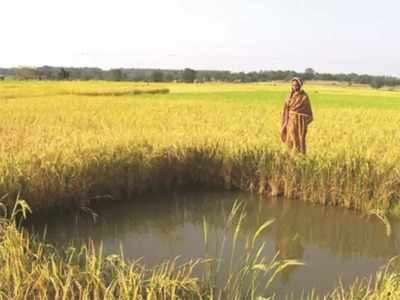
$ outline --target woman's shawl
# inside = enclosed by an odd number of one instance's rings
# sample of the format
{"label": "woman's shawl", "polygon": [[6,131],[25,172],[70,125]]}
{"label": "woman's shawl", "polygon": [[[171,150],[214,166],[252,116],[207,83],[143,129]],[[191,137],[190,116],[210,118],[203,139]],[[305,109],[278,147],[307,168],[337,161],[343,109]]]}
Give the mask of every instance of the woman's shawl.
{"label": "woman's shawl", "polygon": [[283,115],[282,125],[286,122],[287,124],[289,113],[296,113],[300,115],[302,115],[306,117],[307,124],[311,123],[313,119],[313,115],[308,95],[302,90],[301,91],[293,93],[290,94],[285,101]]}
{"label": "woman's shawl", "polygon": [[281,138],[281,142],[286,142],[287,136],[287,130],[286,126],[289,121],[289,114],[294,113],[304,117],[307,125],[313,121],[313,115],[308,95],[302,90],[298,92],[293,92],[289,94],[285,101],[284,106],[282,117]]}

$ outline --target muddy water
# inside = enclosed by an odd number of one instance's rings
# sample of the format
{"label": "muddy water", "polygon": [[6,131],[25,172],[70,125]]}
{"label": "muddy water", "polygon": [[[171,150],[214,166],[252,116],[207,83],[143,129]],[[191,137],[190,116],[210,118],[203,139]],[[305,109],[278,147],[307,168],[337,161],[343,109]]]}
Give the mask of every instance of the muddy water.
{"label": "muddy water", "polygon": [[[392,235],[388,237],[383,223],[374,217],[367,218],[355,212],[346,209],[318,206],[294,200],[272,199],[259,199],[258,197],[240,193],[198,192],[181,192],[150,196],[134,199],[130,201],[110,203],[96,208],[97,218],[85,212],[63,215],[56,215],[50,218],[37,218],[30,221],[29,228],[57,247],[64,248],[72,244],[76,247],[92,239],[96,244],[102,243],[105,255],[119,253],[122,247],[125,258],[132,259],[141,258],[146,265],[150,266],[180,256],[179,261],[183,262],[193,258],[205,257],[224,258],[215,280],[215,285],[222,284],[225,275],[230,272],[229,259],[232,253],[232,228],[227,228],[227,219],[235,201],[244,201],[246,216],[243,221],[236,246],[235,257],[239,257],[243,252],[245,239],[267,220],[275,219],[275,223],[261,234],[257,246],[266,243],[262,255],[269,261],[279,250],[279,257],[285,259],[298,259],[307,265],[299,267],[293,267],[283,272],[275,281],[268,293],[274,292],[281,298],[288,293],[299,295],[301,291],[315,289],[318,294],[322,294],[337,286],[339,278],[346,284],[350,284],[356,277],[363,277],[373,273],[393,256],[400,254],[400,224],[392,222]],[[207,225],[207,243],[204,242],[204,220]],[[235,263],[240,259],[235,258]]]}

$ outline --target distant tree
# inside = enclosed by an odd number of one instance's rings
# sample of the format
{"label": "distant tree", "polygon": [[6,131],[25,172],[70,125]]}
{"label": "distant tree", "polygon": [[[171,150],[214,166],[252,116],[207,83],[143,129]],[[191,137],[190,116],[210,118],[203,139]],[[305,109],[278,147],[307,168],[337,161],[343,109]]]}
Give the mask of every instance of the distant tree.
{"label": "distant tree", "polygon": [[240,82],[245,82],[246,80],[246,74],[243,72],[239,72],[237,75],[237,80]]}
{"label": "distant tree", "polygon": [[36,73],[39,80],[51,80],[56,79],[54,75],[55,73],[55,68],[54,68],[50,66],[41,66],[43,67],[36,68]]}
{"label": "distant tree", "polygon": [[156,70],[155,72],[154,70],[150,76],[150,80],[154,82],[163,82],[164,80],[164,73],[160,70]]}
{"label": "distant tree", "polygon": [[317,74],[316,78],[320,80],[327,81],[333,81],[335,79],[333,75],[328,73],[320,73],[318,74]]}
{"label": "distant tree", "polygon": [[257,82],[258,80],[258,73],[256,72],[250,72],[246,75],[248,76],[248,81],[253,82]]}
{"label": "distant tree", "polygon": [[164,81],[169,82],[171,82],[175,80],[174,74],[170,73],[166,73],[168,74],[165,74],[164,79]]}
{"label": "distant tree", "polygon": [[[286,74],[284,80],[287,81],[291,80],[294,77],[300,77],[294,72],[289,71],[288,70],[287,75]],[[301,76],[305,79],[306,79],[306,76]],[[308,78],[307,80],[309,80]]]}
{"label": "distant tree", "polygon": [[122,81],[124,79],[124,75],[121,69],[114,69],[110,70],[110,80],[115,81]]}
{"label": "distant tree", "polygon": [[363,74],[359,76],[359,82],[357,83],[366,84],[370,84],[372,83],[372,79],[371,76],[364,74]]}
{"label": "distant tree", "polygon": [[186,68],[183,70],[182,77],[183,82],[189,83],[193,83],[196,78],[196,71],[192,69],[188,68]]}
{"label": "distant tree", "polygon": [[66,80],[68,79],[70,74],[69,74],[68,70],[67,72],[64,68],[61,68],[60,71],[59,71],[57,76],[58,80]]}
{"label": "distant tree", "polygon": [[[91,79],[98,80],[103,80],[104,78],[104,71],[100,70],[102,69],[94,68],[89,71],[89,75]],[[120,80],[125,80],[126,78],[125,74],[122,71],[122,79]]]}
{"label": "distant tree", "polygon": [[303,76],[305,80],[313,80],[316,74],[314,70],[311,68],[306,68],[305,73],[304,71],[304,76]]}
{"label": "distant tree", "polygon": [[15,77],[20,80],[28,80],[39,79],[38,73],[36,69],[35,68],[25,67],[20,67],[15,70]]}
{"label": "distant tree", "polygon": [[347,83],[348,85],[357,84],[366,84],[376,88],[384,86],[392,87],[400,85],[400,78],[387,76],[373,76],[365,74],[358,74],[354,73],[346,74],[317,73],[311,68],[307,68],[303,73],[287,70],[268,70],[253,72],[238,72],[238,73],[220,70],[201,70],[197,71],[187,68],[183,70],[165,69],[167,70],[141,69],[121,69],[103,70],[99,68],[63,68],[48,66],[43,66],[36,68],[30,67],[8,68],[0,68],[0,73],[7,78],[13,78],[23,80],[39,79],[44,80],[63,80],[67,79],[76,80],[110,80],[119,81],[123,80],[140,81],[165,81],[169,82],[174,81],[194,82],[213,81],[246,82],[252,82],[282,80],[288,81],[295,76],[299,76],[307,80],[335,81]]}
{"label": "distant tree", "polygon": [[373,79],[370,84],[371,87],[378,89],[382,88],[384,86],[385,82],[384,78],[380,77],[377,77]]}

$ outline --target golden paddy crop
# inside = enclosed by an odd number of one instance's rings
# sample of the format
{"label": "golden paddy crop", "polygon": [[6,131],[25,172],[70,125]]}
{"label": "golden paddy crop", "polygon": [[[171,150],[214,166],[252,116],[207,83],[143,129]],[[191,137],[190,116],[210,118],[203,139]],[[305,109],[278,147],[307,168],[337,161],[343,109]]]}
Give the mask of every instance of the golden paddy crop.
{"label": "golden paddy crop", "polygon": [[[0,156],[0,195],[6,195],[11,206],[17,195],[27,200],[33,209],[56,207],[86,206],[93,201],[126,198],[149,191],[178,188],[187,185],[198,185],[209,187],[237,188],[263,193],[276,189],[288,196],[325,204],[340,205],[359,209],[386,208],[396,205],[400,194],[400,154],[399,149],[400,93],[393,91],[378,91],[363,87],[349,87],[329,85],[306,85],[314,110],[315,120],[310,127],[308,137],[308,153],[306,157],[290,154],[279,140],[281,104],[288,90],[287,83],[260,84],[167,84],[92,82],[6,82],[0,83]],[[170,93],[134,95],[128,91],[166,90]]]}

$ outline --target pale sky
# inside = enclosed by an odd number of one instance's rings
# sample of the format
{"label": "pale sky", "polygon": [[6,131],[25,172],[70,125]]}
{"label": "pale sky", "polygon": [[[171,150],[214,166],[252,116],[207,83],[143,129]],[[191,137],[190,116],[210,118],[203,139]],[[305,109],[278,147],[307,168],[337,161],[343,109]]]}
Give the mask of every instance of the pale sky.
{"label": "pale sky", "polygon": [[100,67],[105,69],[118,67],[155,68],[183,68],[249,71],[287,69],[301,71],[310,66],[319,72],[351,72],[400,76],[400,0],[330,0],[141,0],[1,0],[0,11],[1,38],[0,51],[0,67],[54,65],[52,66]]}

